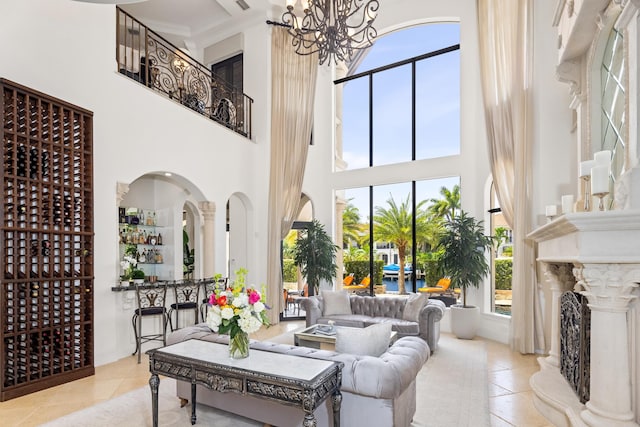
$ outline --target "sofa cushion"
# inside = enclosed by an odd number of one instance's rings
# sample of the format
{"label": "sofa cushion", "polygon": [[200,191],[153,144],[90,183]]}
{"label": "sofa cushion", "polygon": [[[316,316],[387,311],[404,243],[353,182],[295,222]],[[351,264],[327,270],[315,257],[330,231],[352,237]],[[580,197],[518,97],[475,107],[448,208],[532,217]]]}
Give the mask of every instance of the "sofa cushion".
{"label": "sofa cushion", "polygon": [[382,323],[389,323],[394,331],[398,332],[399,336],[405,336],[409,335],[411,336],[418,335],[420,331],[419,323],[410,321],[397,319],[393,318],[383,317],[372,317],[374,318],[369,318],[364,322],[366,326]]}
{"label": "sofa cushion", "polygon": [[380,323],[364,328],[336,328],[336,345],[335,343],[336,352],[379,357],[388,350],[391,330],[391,324]]}
{"label": "sofa cushion", "polygon": [[351,305],[348,292],[346,291],[335,291],[323,290],[321,293],[324,303],[323,316],[340,315],[348,315],[352,314]]}
{"label": "sofa cushion", "polygon": [[407,299],[403,313],[402,319],[417,322],[421,311],[424,306],[427,302],[427,295],[418,293],[416,294],[411,294]]}

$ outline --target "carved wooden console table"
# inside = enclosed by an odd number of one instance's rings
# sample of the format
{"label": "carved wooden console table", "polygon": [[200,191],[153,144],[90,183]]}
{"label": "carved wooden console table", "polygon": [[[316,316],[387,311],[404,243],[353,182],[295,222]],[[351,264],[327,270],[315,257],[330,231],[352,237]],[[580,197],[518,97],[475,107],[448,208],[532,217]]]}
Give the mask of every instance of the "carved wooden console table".
{"label": "carved wooden console table", "polygon": [[191,383],[192,424],[196,423],[196,385],[200,384],[215,391],[244,394],[302,408],[305,414],[303,427],[316,427],[314,411],[328,396],[332,396],[334,422],[334,426],[339,426],[341,401],[342,397],[340,392],[343,363],[312,359],[289,355],[256,350],[251,350],[249,358],[238,360],[229,359],[227,345],[197,340],[188,340],[148,352],[151,376],[149,382],[152,394],[152,406],[153,426],[158,427],[158,390],[160,381],[158,375],[162,375]]}

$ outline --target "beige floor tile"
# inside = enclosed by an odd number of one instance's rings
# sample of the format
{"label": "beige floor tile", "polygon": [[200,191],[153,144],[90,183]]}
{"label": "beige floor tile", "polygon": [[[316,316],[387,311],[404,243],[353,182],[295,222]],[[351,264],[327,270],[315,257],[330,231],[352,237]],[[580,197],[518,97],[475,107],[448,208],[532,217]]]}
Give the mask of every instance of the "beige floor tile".
{"label": "beige floor tile", "polygon": [[70,383],[62,390],[65,402],[84,402],[88,400],[95,400],[93,401],[105,400],[113,397],[115,391],[120,385],[122,381],[121,379],[107,379],[103,380],[97,381],[89,388],[86,384],[80,384],[76,382]]}
{"label": "beige floor tile", "polygon": [[43,406],[34,411],[21,422],[15,425],[18,427],[25,427],[38,426],[43,423],[49,421],[90,406],[96,403],[99,403],[99,400],[94,401],[88,400],[84,402],[65,402],[66,396],[60,395],[60,403],[52,405]]}
{"label": "beige floor tile", "polygon": [[502,419],[493,414],[492,413],[490,419],[491,423],[491,427],[513,427],[513,425]]}
{"label": "beige floor tile", "polygon": [[145,372],[145,378],[140,378],[126,379],[122,380],[119,386],[113,394],[112,398],[121,395],[139,388],[144,386],[148,386],[149,374]]}
{"label": "beige floor tile", "polygon": [[493,371],[489,372],[489,382],[495,384],[512,392],[517,393],[531,390],[529,383],[529,380],[532,375],[539,370],[537,367],[527,367],[525,368],[521,368],[505,370]]}
{"label": "beige floor tile", "polygon": [[533,404],[532,395],[531,391],[500,396],[490,398],[490,412],[500,418],[518,427],[544,427],[548,425],[548,421],[538,413]]}
{"label": "beige floor tile", "polygon": [[509,390],[492,383],[490,383],[489,386],[489,397],[501,396],[512,393],[513,392]]}

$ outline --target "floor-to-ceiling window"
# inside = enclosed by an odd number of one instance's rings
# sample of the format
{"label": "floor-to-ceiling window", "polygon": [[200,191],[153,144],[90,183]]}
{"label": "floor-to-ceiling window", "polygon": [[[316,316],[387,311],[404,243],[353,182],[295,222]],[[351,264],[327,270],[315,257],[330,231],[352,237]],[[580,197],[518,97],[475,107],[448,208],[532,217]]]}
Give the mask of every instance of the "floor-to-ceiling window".
{"label": "floor-to-ceiling window", "polygon": [[[437,206],[453,203],[452,212],[460,208],[460,178],[456,171],[434,172],[430,167],[420,168],[420,161],[460,155],[460,32],[458,23],[434,23],[408,28],[380,37],[369,51],[345,77],[335,82],[343,94],[341,149],[340,155],[345,162],[344,170],[376,168],[376,184],[363,187],[344,189],[345,209],[342,215],[345,275],[356,272],[356,276],[371,275],[374,284],[383,285],[386,292],[413,291],[425,284],[431,285],[440,273],[433,266],[437,256],[437,237],[447,218],[442,209],[438,211]],[[404,167],[414,169],[414,173],[406,174]]]}

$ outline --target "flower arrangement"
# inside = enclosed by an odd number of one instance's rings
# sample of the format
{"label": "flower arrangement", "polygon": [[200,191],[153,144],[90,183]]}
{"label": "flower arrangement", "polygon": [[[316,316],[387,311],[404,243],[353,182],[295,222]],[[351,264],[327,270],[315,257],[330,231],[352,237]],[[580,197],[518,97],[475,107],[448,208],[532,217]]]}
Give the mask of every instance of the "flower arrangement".
{"label": "flower arrangement", "polygon": [[123,269],[123,274],[120,276],[123,281],[129,280],[133,278],[133,273],[136,268],[137,264],[137,260],[133,257],[126,254],[120,264]]}
{"label": "flower arrangement", "polygon": [[265,298],[266,293],[263,284],[261,293],[252,286],[245,285],[247,270],[240,268],[236,273],[236,281],[223,290],[216,290],[209,298],[209,308],[206,322],[213,331],[222,334],[229,334],[230,338],[229,343],[230,354],[232,358],[248,357],[249,343],[248,334],[256,332],[264,325],[269,326],[269,322],[266,311]]}
{"label": "flower arrangement", "polygon": [[127,245],[125,249],[125,254],[120,264],[123,269],[123,273],[120,277],[122,281],[137,279],[144,279],[145,275],[144,271],[136,268],[138,262],[136,257],[137,249],[135,245]]}

